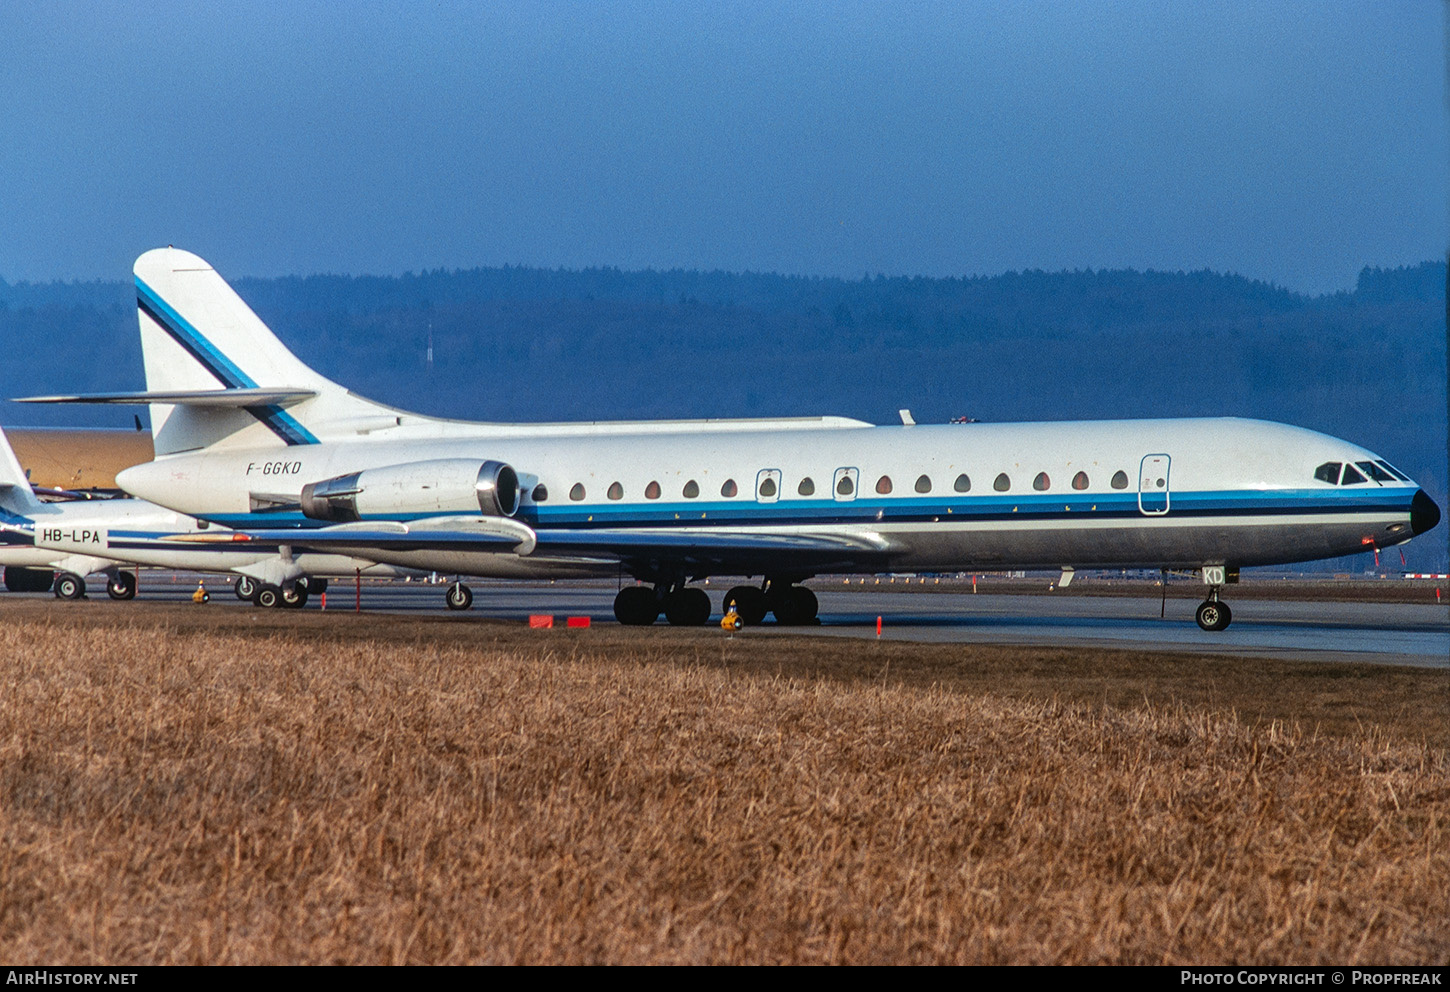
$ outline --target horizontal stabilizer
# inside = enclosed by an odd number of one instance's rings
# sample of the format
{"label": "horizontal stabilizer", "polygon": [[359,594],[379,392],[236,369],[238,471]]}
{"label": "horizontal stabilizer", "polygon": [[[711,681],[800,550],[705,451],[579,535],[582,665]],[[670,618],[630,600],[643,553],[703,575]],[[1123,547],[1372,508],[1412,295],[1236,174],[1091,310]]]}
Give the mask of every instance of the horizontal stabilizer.
{"label": "horizontal stabilizer", "polygon": [[219,389],[171,391],[149,391],[62,395],[19,398],[12,402],[56,404],[167,404],[196,407],[227,408],[242,408],[264,406],[286,407],[318,395],[314,390],[265,388],[231,388]]}

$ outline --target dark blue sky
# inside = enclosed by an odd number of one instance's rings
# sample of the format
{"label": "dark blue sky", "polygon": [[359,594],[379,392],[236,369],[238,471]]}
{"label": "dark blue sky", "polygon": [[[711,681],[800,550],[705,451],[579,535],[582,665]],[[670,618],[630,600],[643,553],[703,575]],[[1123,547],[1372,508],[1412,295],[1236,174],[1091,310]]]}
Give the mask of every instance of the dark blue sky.
{"label": "dark blue sky", "polygon": [[0,5],[0,278],[127,278],[136,254],[168,242],[203,254],[227,276],[401,271],[503,264],[727,269],[852,276],[993,274],[1017,268],[1215,268],[1314,293],[1351,288],[1359,269],[1443,257],[1450,238],[1444,8],[1433,0],[1354,2],[825,2],[183,3],[52,1]]}

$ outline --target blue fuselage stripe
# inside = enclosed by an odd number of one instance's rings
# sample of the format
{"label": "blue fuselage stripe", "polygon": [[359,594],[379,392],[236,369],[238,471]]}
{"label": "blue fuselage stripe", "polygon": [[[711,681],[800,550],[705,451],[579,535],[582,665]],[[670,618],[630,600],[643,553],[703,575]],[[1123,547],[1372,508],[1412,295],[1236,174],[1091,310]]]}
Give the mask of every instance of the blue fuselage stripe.
{"label": "blue fuselage stripe", "polygon": [[[773,526],[863,526],[910,523],[963,524],[1020,520],[1036,523],[1110,519],[1125,521],[1178,521],[1217,517],[1289,519],[1311,515],[1344,515],[1370,513],[1409,513],[1414,490],[1390,492],[1240,491],[1173,493],[1168,514],[1143,514],[1138,507],[1136,493],[1102,494],[1075,500],[1034,495],[1015,499],[987,496],[934,499],[930,497],[841,501],[791,500],[765,504],[749,501],[654,504],[581,504],[551,507],[526,503],[515,517],[543,533],[552,528],[585,529],[639,529],[754,525]],[[328,525],[294,512],[207,515],[207,520],[233,528],[323,527]],[[439,516],[435,514],[378,514],[366,519],[406,521]]]}

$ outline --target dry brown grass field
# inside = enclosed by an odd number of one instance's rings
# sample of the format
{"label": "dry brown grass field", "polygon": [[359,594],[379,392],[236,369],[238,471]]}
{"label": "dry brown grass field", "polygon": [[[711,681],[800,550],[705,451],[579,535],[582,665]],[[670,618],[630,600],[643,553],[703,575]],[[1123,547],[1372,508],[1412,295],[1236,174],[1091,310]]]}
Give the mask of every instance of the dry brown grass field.
{"label": "dry brown grass field", "polygon": [[28,600],[0,606],[0,957],[10,963],[1445,963],[1450,960],[1450,777],[1443,672],[1108,652],[870,643],[664,630],[533,631],[485,620]]}

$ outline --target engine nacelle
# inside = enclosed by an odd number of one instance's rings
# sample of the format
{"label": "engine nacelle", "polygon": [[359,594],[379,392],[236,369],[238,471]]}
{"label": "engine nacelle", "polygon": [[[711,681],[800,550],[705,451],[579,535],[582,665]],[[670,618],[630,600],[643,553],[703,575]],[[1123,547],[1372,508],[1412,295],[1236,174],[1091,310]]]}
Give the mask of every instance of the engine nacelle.
{"label": "engine nacelle", "polygon": [[300,499],[302,513],[309,518],[332,522],[353,522],[370,516],[393,517],[417,514],[457,513],[512,517],[520,505],[518,476],[510,466],[501,462],[458,459],[442,459],[400,464],[371,469],[304,485]]}

